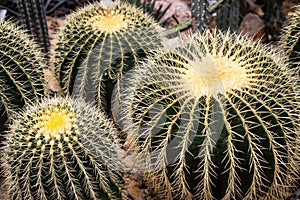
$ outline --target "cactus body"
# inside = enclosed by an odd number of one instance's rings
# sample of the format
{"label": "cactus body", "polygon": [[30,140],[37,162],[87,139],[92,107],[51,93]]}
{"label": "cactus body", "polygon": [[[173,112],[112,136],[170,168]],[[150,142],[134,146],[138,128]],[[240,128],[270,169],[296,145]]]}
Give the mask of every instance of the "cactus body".
{"label": "cactus body", "polygon": [[298,74],[299,77],[300,73],[299,69],[300,57],[300,10],[300,6],[297,6],[296,10],[288,21],[288,25],[284,28],[282,33],[281,40],[282,51],[288,58],[289,64],[291,68],[295,70]]}
{"label": "cactus body", "polygon": [[144,164],[140,164],[140,169],[144,171],[149,182],[153,183],[154,188],[162,199],[267,199],[284,199],[294,185],[293,181],[297,179],[296,170],[298,163],[297,149],[299,149],[299,92],[297,88],[295,79],[287,68],[283,59],[278,58],[276,54],[262,46],[239,36],[219,32],[214,35],[206,33],[202,36],[198,33],[191,38],[184,40],[178,48],[167,48],[160,51],[122,81],[124,89],[121,96],[122,101],[120,114],[115,113],[118,125],[128,133],[128,143],[140,151],[139,155],[137,160],[144,160]]}
{"label": "cactus body", "polygon": [[99,106],[106,106],[106,110],[109,110],[111,94],[115,86],[123,73],[135,67],[139,58],[144,57],[147,51],[157,48],[161,43],[154,20],[140,10],[132,6],[125,4],[109,4],[105,6],[100,3],[95,3],[79,10],[70,16],[60,33],[56,47],[55,64],[57,77],[59,77],[61,86],[65,90],[67,94],[84,97],[89,100],[97,100]]}
{"label": "cactus body", "polygon": [[98,113],[96,109],[89,105],[81,102],[68,99],[54,99],[50,100],[46,100],[38,105],[28,106],[25,111],[17,115],[10,128],[5,149],[4,163],[8,173],[7,183],[9,184],[9,199],[16,199],[94,199],[121,199],[121,192],[122,180],[118,172],[114,171],[119,167],[120,162],[117,158],[118,153],[116,144],[113,140],[114,138],[115,130],[102,113]]}
{"label": "cactus body", "polygon": [[209,10],[208,12],[209,4],[207,0],[193,0],[192,3],[192,11],[193,17],[197,24],[198,32],[199,30],[202,34],[206,28],[207,20],[209,16]]}
{"label": "cactus body", "polygon": [[233,0],[229,3],[224,5],[221,5],[217,12],[216,26],[217,26],[219,30],[223,30],[225,31],[229,29],[233,32],[238,30],[240,21],[241,10],[241,2],[238,0]]}
{"label": "cactus body", "polygon": [[3,21],[4,22],[0,22],[0,132],[4,127],[4,123],[11,114],[26,103],[38,100],[44,92],[44,79],[42,69],[44,67],[41,53],[36,49],[36,45],[30,40],[28,36],[23,33],[20,29],[15,27],[12,23]]}
{"label": "cactus body", "polygon": [[48,53],[50,53],[50,43],[47,25],[46,20],[46,15],[44,7],[44,1],[42,0],[18,0],[17,2],[19,11],[20,11],[21,16],[21,20],[24,26],[39,44],[41,45],[43,53],[45,53],[47,58],[48,58]]}

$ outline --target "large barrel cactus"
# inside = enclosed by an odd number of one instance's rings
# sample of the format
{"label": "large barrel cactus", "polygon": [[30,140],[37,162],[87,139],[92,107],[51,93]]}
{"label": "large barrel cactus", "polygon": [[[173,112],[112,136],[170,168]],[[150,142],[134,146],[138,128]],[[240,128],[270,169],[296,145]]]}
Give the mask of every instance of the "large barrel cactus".
{"label": "large barrel cactus", "polygon": [[54,60],[56,71],[56,76],[60,79],[60,83],[66,94],[83,97],[87,100],[92,101],[97,100],[99,106],[109,112],[111,98],[111,94],[114,88],[118,89],[118,82],[123,73],[135,67],[140,58],[145,57],[148,51],[156,48],[162,44],[157,29],[157,25],[151,17],[143,13],[143,11],[127,4],[110,4],[94,3],[78,10],[78,11],[69,16],[64,27],[61,28],[55,50],[56,54]]}
{"label": "large barrel cactus", "polygon": [[133,72],[125,75],[120,83],[122,90],[120,112],[114,115],[120,127],[129,135],[127,141],[134,151],[138,150],[137,161],[140,170],[144,170],[146,178],[153,186],[162,199],[284,199],[295,185],[294,181],[298,179],[297,169],[299,161],[299,92],[296,85],[296,81],[283,59],[269,49],[257,43],[247,40],[240,36],[218,32],[214,34],[207,33],[203,35],[196,33],[193,37],[184,39],[178,47],[162,49],[152,56],[142,65]]}
{"label": "large barrel cactus", "polygon": [[108,120],[102,113],[98,113],[96,108],[77,100],[63,99],[46,100],[39,104],[29,106],[22,112],[16,115],[8,133],[7,140],[4,150],[4,161],[7,174],[7,181],[9,190],[8,195],[9,199],[35,199],[39,200],[66,199],[75,199],[79,200],[86,199],[121,199],[122,193],[123,181],[121,176],[118,172],[121,166],[118,158],[119,150],[115,140],[116,131]]}
{"label": "large barrel cactus", "polygon": [[288,25],[283,29],[281,38],[281,42],[282,52],[287,55],[290,67],[295,70],[298,75],[300,75],[299,65],[300,61],[300,10],[300,5],[296,7],[295,11],[291,17],[288,21]]}
{"label": "large barrel cactus", "polygon": [[1,21],[0,24],[0,131],[4,129],[4,124],[7,120],[8,116],[28,102],[32,101],[36,101],[44,94],[44,78],[42,69],[44,65],[41,53],[33,42],[25,33],[10,22]]}

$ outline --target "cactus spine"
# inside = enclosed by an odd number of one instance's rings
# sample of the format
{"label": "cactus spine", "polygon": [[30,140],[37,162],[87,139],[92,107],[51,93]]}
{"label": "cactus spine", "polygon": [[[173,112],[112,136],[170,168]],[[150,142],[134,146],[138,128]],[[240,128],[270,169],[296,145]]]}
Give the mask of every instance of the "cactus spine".
{"label": "cactus spine", "polygon": [[94,3],[79,10],[69,17],[65,25],[60,32],[55,52],[56,52],[55,59],[56,74],[60,80],[60,84],[67,94],[84,97],[89,100],[97,98],[99,107],[105,107],[108,112],[110,105],[111,94],[115,85],[117,85],[119,80],[123,73],[135,67],[140,57],[144,57],[146,52],[159,46],[161,42],[153,19],[135,7],[125,4],[109,4],[105,6],[100,3]]}
{"label": "cactus spine", "polygon": [[115,129],[102,113],[98,113],[96,109],[91,106],[80,101],[75,101],[68,99],[53,99],[44,101],[38,105],[29,105],[26,110],[18,114],[14,119],[7,137],[7,141],[5,146],[4,161],[8,176],[7,181],[9,185],[9,195],[10,199],[108,199],[121,199],[121,187],[123,182],[119,173],[115,170],[120,168],[120,162],[117,158],[118,153],[118,148],[114,140]]}
{"label": "cactus spine", "polygon": [[300,73],[299,69],[300,53],[300,6],[297,6],[297,7],[291,18],[288,20],[288,24],[283,30],[281,38],[281,44],[283,53],[288,57],[288,60],[290,64],[290,67],[295,70],[298,74],[299,77]]}
{"label": "cactus spine", "polygon": [[25,104],[31,101],[38,101],[38,100],[44,92],[44,81],[42,69],[44,65],[41,53],[37,49],[36,45],[29,39],[28,35],[24,34],[21,30],[11,23],[3,21],[4,22],[0,22],[0,131],[4,129],[4,124],[7,120],[8,116]]}
{"label": "cactus spine", "polygon": [[[163,49],[138,68],[121,82],[124,86],[124,91],[121,95],[122,103],[120,107],[121,111],[115,115],[119,125],[128,133],[129,143],[141,150],[136,160],[144,160],[145,164],[140,166],[162,199],[270,199],[274,198],[281,199],[289,195],[290,189],[295,186],[294,181],[300,177],[295,173],[298,166],[299,132],[299,92],[297,88],[295,79],[287,68],[284,60],[265,47],[234,34],[218,32],[214,35],[206,33],[202,36],[199,32],[192,37],[184,40],[179,47]],[[133,82],[127,83],[129,78]]]}

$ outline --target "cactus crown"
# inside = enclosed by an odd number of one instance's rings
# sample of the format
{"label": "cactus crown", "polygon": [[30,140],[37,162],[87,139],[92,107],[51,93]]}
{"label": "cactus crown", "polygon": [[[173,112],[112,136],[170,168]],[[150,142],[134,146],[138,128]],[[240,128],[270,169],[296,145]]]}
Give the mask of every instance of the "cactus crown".
{"label": "cactus crown", "polygon": [[105,10],[104,12],[105,14],[99,16],[95,16],[88,20],[88,24],[92,26],[96,31],[101,31],[110,34],[114,33],[121,30],[122,29],[126,29],[130,23],[129,20],[125,19],[123,14],[116,14],[116,13]]}
{"label": "cactus crown", "polygon": [[295,170],[298,166],[299,124],[299,93],[295,79],[287,68],[285,61],[273,52],[261,45],[234,34],[217,32],[216,34],[206,33],[202,35],[198,32],[192,38],[185,38],[178,47],[166,48],[159,51],[121,81],[121,96],[120,115],[116,114],[116,120],[128,135],[129,141],[133,147],[141,150],[137,159],[146,162],[139,167],[147,172],[146,176],[160,196],[167,199],[238,199],[281,198],[286,197],[298,176]]}
{"label": "cactus crown", "polygon": [[74,123],[74,113],[70,112],[71,111],[67,109],[69,108],[63,108],[67,105],[62,104],[60,105],[55,105],[45,109],[46,110],[37,111],[36,116],[36,118],[34,122],[33,129],[37,134],[37,136],[43,136],[48,139],[47,140],[51,139],[55,139],[56,137],[60,138],[62,134],[66,133],[70,133],[70,132],[75,130],[75,133],[78,134],[78,131]]}
{"label": "cactus crown", "polygon": [[115,139],[116,132],[111,123],[102,113],[98,113],[96,108],[77,100],[54,98],[56,99],[45,100],[39,104],[27,106],[27,109],[16,115],[8,132],[6,144],[4,148],[4,164],[7,171],[7,183],[9,186],[9,197],[12,199],[121,199],[123,183],[122,177],[117,170],[122,170],[120,161],[117,157],[120,152]]}
{"label": "cactus crown", "polygon": [[[219,43],[226,46],[214,46],[215,49],[208,49],[210,47],[201,47],[203,48],[207,48],[204,50],[209,52],[205,55],[201,55],[201,57],[194,60],[189,61],[183,68],[185,76],[186,81],[188,86],[187,90],[191,90],[198,99],[202,96],[213,96],[215,97],[219,94],[224,94],[227,92],[234,90],[240,90],[245,88],[249,83],[251,75],[250,70],[245,69],[243,66],[244,62],[244,58],[240,57],[233,59],[230,51],[225,53],[217,49],[219,48],[221,49],[226,48],[227,43],[231,39],[228,35],[224,37],[226,42],[220,43],[222,42],[220,37],[210,38],[200,38],[204,41],[197,41],[205,44],[208,42],[212,42],[214,45]],[[198,51],[202,51],[200,46]],[[212,40],[214,41],[207,41]]]}

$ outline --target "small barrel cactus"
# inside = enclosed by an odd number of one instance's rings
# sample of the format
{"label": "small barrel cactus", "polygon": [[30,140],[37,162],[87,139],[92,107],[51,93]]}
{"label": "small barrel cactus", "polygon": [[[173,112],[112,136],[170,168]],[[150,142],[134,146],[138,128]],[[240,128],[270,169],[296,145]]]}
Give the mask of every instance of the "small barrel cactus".
{"label": "small barrel cactus", "polygon": [[127,4],[110,4],[104,5],[101,3],[95,3],[87,6],[70,15],[66,21],[59,34],[56,46],[54,59],[56,74],[64,91],[68,94],[83,97],[88,100],[97,100],[98,105],[109,113],[112,91],[118,83],[123,73],[135,67],[140,58],[145,57],[148,51],[156,48],[162,44],[157,29],[157,25],[152,18],[139,9]]}
{"label": "small barrel cactus", "polygon": [[16,27],[13,23],[2,21],[0,24],[0,131],[4,129],[4,124],[7,120],[8,116],[12,114],[12,112],[22,107],[26,103],[32,101],[36,101],[44,94],[44,78],[42,68],[43,70],[43,57],[32,40],[30,40],[28,35],[24,34],[23,31]]}
{"label": "small barrel cactus", "polygon": [[299,156],[299,93],[295,79],[287,68],[285,60],[281,58],[264,46],[234,34],[218,32],[214,34],[209,33],[201,34],[197,33],[190,38],[184,39],[178,47],[162,49],[152,56],[132,73],[128,73],[121,79],[121,104],[119,113],[114,113],[115,118],[120,127],[128,134],[127,142],[135,152],[138,151],[137,160],[144,160],[139,166],[145,173],[146,179],[153,184],[154,188],[162,199],[268,199],[284,199],[295,185],[294,181],[298,179],[297,171]]}
{"label": "small barrel cactus", "polygon": [[121,199],[123,182],[121,177],[117,170],[121,169],[120,161],[117,159],[118,153],[118,147],[114,138],[115,130],[110,122],[105,117],[102,113],[97,112],[97,109],[83,102],[69,99],[56,98],[54,99],[46,100],[36,105],[29,105],[26,110],[16,115],[11,126],[7,136],[7,141],[4,150],[4,165],[7,172],[8,195],[10,199],[37,199],[41,200],[52,199],[76,199],[80,200],[85,199]]}
{"label": "small barrel cactus", "polygon": [[287,55],[290,67],[293,69],[295,69],[299,76],[300,74],[299,66],[300,60],[300,5],[296,7],[295,11],[291,17],[288,21],[288,25],[283,29],[281,39],[282,52]]}

